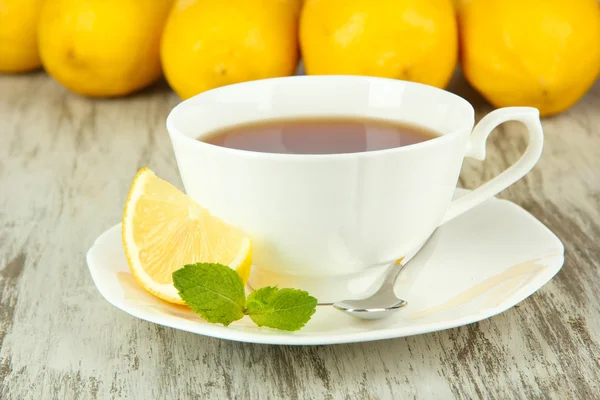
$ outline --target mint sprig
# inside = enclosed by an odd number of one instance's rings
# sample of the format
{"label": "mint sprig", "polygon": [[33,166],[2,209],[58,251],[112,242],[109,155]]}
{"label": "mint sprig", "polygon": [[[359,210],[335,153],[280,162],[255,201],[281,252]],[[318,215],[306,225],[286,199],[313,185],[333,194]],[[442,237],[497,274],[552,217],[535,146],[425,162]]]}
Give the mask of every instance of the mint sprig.
{"label": "mint sprig", "polygon": [[187,264],[173,273],[174,284],[184,302],[196,313],[209,322],[227,325],[247,315],[258,325],[288,331],[295,331],[302,328],[316,311],[317,299],[311,296],[307,292],[296,289],[279,289],[275,287],[265,287],[252,292],[246,299],[243,281],[237,272],[222,264],[205,263]]}
{"label": "mint sprig", "polygon": [[311,317],[316,311],[317,299],[311,296],[306,291],[285,288],[281,289],[267,286],[253,292],[248,296],[245,313],[259,326],[264,326],[291,331],[299,330],[309,321]]}
{"label": "mint sprig", "polygon": [[204,263],[188,264],[173,273],[174,286],[178,291],[180,296],[190,308],[208,322],[220,323],[226,326],[232,322],[240,319],[244,316],[245,302],[246,301],[243,281],[237,272],[221,264]]}

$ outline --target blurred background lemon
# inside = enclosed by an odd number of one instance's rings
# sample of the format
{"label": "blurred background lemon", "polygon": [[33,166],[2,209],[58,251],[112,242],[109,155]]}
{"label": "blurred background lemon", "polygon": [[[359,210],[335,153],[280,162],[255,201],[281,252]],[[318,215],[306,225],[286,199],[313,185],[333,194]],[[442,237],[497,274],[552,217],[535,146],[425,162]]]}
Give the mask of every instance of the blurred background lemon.
{"label": "blurred background lemon", "polygon": [[459,17],[461,32],[461,62],[466,78],[490,103],[497,107],[523,105],[537,107],[543,115],[550,115],[563,111],[575,103],[591,86],[598,76],[600,65],[600,11],[597,0],[460,0]]}
{"label": "blurred background lemon", "polygon": [[300,1],[268,0],[232,0],[224,1],[202,0],[182,0],[177,2],[167,22],[162,40],[161,55],[166,78],[174,90],[184,99],[209,89],[229,84],[251,80],[290,75],[294,74],[298,61],[297,24]]}
{"label": "blurred background lemon", "polygon": [[414,81],[445,88],[453,73],[457,62],[458,42],[455,14],[451,0],[306,0],[301,16],[300,39],[305,67],[308,74],[346,74],[369,75]]}
{"label": "blurred background lemon", "polygon": [[150,85],[161,76],[159,49],[163,26],[171,6],[171,0],[49,0],[44,3],[39,23],[39,49],[44,69],[58,81],[69,89],[83,95],[105,97],[126,95]]}
{"label": "blurred background lemon", "polygon": [[43,0],[0,0],[0,72],[7,73],[26,72],[40,67],[41,63],[38,52],[37,43],[37,31],[40,8]]}
{"label": "blurred background lemon", "polygon": [[597,0],[229,0],[0,0],[0,72],[11,73],[25,72],[43,66],[48,73],[70,90],[86,96],[110,97],[127,95],[152,84],[164,74],[170,86],[184,99],[216,87],[252,80],[293,75],[297,68],[301,54],[306,74],[343,74],[376,76],[413,81],[444,88],[455,73],[459,54],[463,73],[470,84],[494,106],[531,106],[539,108],[542,115],[552,115],[566,110],[578,101],[595,82],[600,72],[600,7]]}

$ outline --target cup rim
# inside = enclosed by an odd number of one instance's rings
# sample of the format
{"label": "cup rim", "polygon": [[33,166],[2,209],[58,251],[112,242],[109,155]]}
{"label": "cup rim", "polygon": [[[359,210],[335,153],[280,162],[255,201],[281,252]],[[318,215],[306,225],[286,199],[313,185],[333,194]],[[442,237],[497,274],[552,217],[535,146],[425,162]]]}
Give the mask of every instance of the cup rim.
{"label": "cup rim", "polygon": [[[190,147],[200,149],[209,149],[213,151],[249,158],[265,158],[281,160],[321,160],[376,157],[385,154],[400,153],[437,145],[449,140],[465,130],[471,130],[474,124],[474,108],[467,100],[451,92],[432,86],[420,83],[388,78],[354,75],[300,75],[271,78],[242,82],[214,88],[198,94],[180,102],[171,110],[166,120],[166,127],[171,138],[181,139]],[[421,142],[392,148],[360,152],[324,154],[306,154],[274,153],[228,148],[208,143],[189,136],[180,130],[174,121],[187,105],[199,98],[225,89],[230,90],[235,87],[241,86],[254,85],[276,81],[288,80],[316,80],[318,79],[347,79],[351,81],[384,81],[390,84],[399,84],[416,87],[426,90],[440,93],[458,103],[468,111],[469,117],[462,128],[457,128],[434,138]]]}

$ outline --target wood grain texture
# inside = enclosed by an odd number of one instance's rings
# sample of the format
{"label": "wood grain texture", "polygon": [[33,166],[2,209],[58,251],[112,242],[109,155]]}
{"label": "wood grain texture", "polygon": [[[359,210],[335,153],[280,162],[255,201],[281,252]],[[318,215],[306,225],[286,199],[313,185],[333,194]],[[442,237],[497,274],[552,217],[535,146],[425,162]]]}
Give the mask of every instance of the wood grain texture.
{"label": "wood grain texture", "polygon": [[[413,337],[367,343],[314,347],[269,346],[229,342],[162,327],[134,318],[108,304],[94,288],[83,257],[97,236],[120,219],[128,187],[138,168],[149,165],[160,176],[181,186],[164,123],[167,113],[179,100],[163,84],[125,99],[91,100],[70,93],[42,73],[0,77],[0,399],[144,399],[223,398],[358,399],[414,398],[423,399],[473,398],[508,399],[600,399],[600,83],[573,109],[543,121],[546,139],[543,157],[533,172],[499,196],[520,204],[553,230],[566,244],[566,262],[561,272],[546,286],[518,306],[491,319],[455,329]],[[460,184],[472,189],[514,162],[526,146],[524,128],[516,123],[506,123],[492,135],[486,162],[465,162]],[[475,104],[480,118],[492,109],[459,79],[451,88]]]}

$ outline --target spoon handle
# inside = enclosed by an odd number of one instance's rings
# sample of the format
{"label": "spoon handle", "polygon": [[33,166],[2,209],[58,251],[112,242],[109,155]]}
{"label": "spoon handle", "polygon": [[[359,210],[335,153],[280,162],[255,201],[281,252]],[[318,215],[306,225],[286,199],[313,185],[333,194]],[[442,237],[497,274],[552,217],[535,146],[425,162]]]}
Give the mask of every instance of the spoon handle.
{"label": "spoon handle", "polygon": [[387,276],[383,282],[382,287],[390,285],[393,287],[397,278],[400,274],[406,267],[425,246],[431,239],[434,235],[435,231],[418,247],[408,256],[404,257],[392,265]]}

